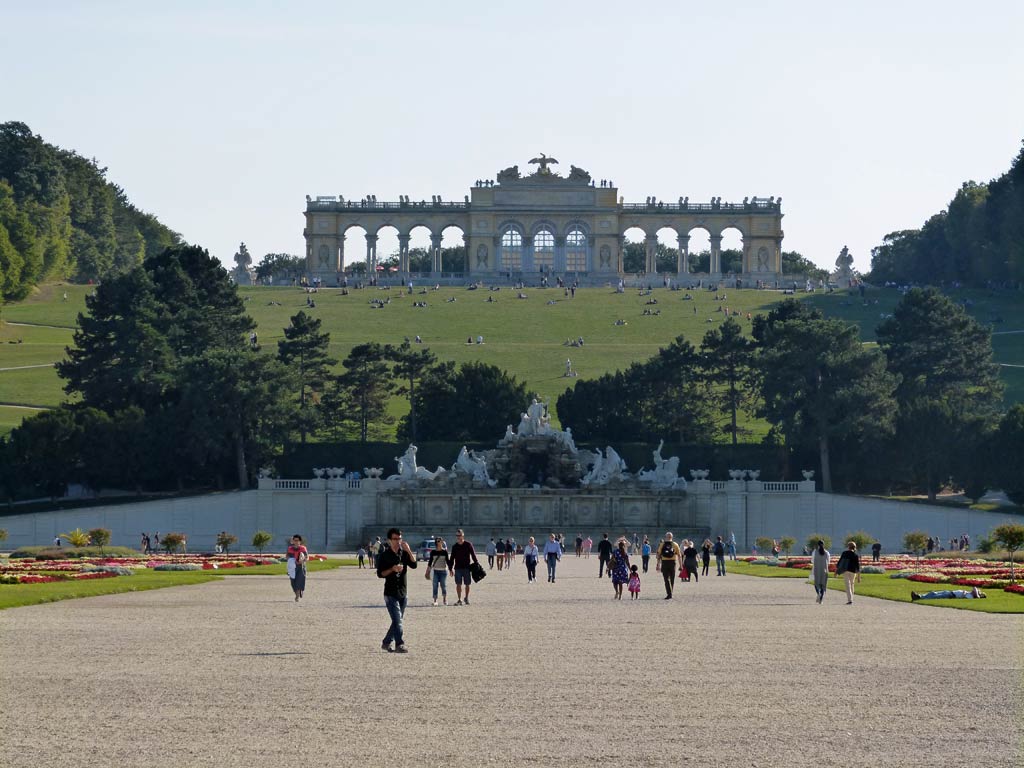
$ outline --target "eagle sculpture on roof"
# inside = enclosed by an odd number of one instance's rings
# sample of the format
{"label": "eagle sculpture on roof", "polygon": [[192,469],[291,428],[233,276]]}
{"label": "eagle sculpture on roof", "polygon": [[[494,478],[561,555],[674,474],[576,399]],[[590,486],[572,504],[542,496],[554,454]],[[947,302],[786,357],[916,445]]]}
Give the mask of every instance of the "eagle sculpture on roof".
{"label": "eagle sculpture on roof", "polygon": [[546,156],[544,153],[540,153],[540,156],[530,160],[528,164],[538,164],[540,167],[537,172],[542,175],[551,173],[551,172],[547,165],[554,164],[559,164],[556,158]]}

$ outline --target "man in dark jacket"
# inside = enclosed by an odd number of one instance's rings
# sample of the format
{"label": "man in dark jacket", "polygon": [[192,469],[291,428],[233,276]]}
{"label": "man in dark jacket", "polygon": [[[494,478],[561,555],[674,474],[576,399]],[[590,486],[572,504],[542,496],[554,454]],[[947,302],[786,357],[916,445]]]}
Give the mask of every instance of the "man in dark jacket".
{"label": "man in dark jacket", "polygon": [[612,556],[613,545],[609,540],[607,533],[603,533],[602,541],[598,544],[599,564],[599,578],[603,577],[604,572],[606,568],[610,571],[609,563]]}
{"label": "man in dark jacket", "polygon": [[[406,653],[407,649],[404,642],[403,625],[404,614],[407,604],[407,568],[417,568],[417,561],[408,544],[402,540],[402,532],[397,528],[390,528],[387,534],[388,542],[377,558],[376,572],[379,578],[385,579],[384,592],[385,604],[391,619],[391,624],[382,644],[382,649],[388,652]],[[393,640],[395,644],[394,650],[391,646]]]}

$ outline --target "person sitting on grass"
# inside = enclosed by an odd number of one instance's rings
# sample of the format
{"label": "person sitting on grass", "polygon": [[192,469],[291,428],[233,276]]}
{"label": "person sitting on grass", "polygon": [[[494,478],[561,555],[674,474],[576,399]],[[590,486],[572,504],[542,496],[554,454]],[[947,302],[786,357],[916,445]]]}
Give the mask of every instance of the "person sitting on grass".
{"label": "person sitting on grass", "polygon": [[940,599],[984,599],[988,596],[976,586],[969,590],[939,590],[923,593],[911,592],[911,597],[912,601]]}

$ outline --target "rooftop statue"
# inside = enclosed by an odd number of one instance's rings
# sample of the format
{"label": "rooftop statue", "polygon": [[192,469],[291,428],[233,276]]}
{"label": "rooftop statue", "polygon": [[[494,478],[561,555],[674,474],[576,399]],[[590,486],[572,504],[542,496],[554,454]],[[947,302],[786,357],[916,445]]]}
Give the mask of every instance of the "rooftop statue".
{"label": "rooftop statue", "polygon": [[584,170],[576,166],[572,165],[570,168],[570,173],[568,177],[569,181],[576,181],[586,183],[591,183],[591,175]]}
{"label": "rooftop statue", "polygon": [[499,184],[510,181],[519,180],[521,176],[517,165],[515,165],[498,172],[496,178]]}
{"label": "rooftop statue", "polygon": [[529,161],[529,164],[536,164],[540,166],[537,172],[537,175],[552,175],[553,173],[547,166],[551,164],[559,164],[556,158],[546,156],[544,153],[540,153],[540,156],[534,158]]}

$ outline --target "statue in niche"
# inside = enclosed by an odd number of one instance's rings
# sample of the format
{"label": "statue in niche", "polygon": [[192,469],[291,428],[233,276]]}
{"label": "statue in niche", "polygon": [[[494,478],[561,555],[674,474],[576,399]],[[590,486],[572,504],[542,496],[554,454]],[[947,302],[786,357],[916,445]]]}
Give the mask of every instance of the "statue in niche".
{"label": "statue in niche", "polygon": [[485,244],[482,243],[478,245],[476,253],[476,267],[488,267],[489,263],[488,249]]}
{"label": "statue in niche", "polygon": [[515,165],[498,172],[496,178],[498,185],[505,182],[519,180],[521,176],[517,165]]}
{"label": "statue in niche", "polygon": [[570,167],[570,173],[568,177],[570,181],[589,183],[591,182],[591,175],[584,170],[576,166],[572,165]]}
{"label": "statue in niche", "polygon": [[599,256],[599,261],[602,268],[611,268],[611,249],[607,244],[600,247]]}
{"label": "statue in niche", "polygon": [[766,246],[762,246],[758,249],[757,256],[757,271],[768,271],[769,267],[768,263],[769,259],[769,252]]}

